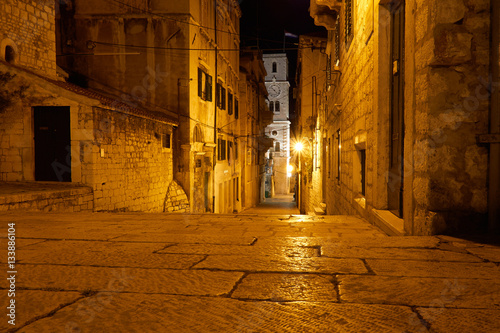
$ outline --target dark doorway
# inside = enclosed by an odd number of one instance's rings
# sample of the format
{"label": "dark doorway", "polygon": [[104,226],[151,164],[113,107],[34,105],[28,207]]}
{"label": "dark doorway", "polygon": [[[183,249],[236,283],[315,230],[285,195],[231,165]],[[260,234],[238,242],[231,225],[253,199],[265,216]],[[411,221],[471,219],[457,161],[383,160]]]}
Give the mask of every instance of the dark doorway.
{"label": "dark doorway", "polygon": [[405,14],[405,5],[404,1],[395,1],[391,6],[391,71],[392,75],[391,82],[391,99],[390,122],[390,161],[388,183],[388,202],[389,210],[398,216],[402,218],[403,192],[403,182],[404,140],[404,36]]}
{"label": "dark doorway", "polygon": [[70,109],[69,107],[49,106],[51,107],[34,107],[35,159],[35,180],[40,181],[54,181],[71,182],[71,172]]}

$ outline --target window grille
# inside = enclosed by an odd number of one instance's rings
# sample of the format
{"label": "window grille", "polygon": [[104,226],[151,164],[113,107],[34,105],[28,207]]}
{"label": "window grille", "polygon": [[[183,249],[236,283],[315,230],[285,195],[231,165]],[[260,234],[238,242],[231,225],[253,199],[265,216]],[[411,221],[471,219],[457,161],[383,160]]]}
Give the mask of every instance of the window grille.
{"label": "window grille", "polygon": [[345,43],[348,45],[350,42],[351,38],[353,34],[353,27],[352,6],[352,1],[354,0],[346,0],[345,7]]}

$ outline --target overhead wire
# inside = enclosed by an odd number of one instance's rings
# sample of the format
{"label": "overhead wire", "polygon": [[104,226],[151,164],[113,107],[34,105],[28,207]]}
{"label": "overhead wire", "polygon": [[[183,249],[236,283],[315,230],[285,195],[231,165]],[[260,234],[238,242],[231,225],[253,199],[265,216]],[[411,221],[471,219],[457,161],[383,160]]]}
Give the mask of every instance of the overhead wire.
{"label": "overhead wire", "polygon": [[[215,48],[206,48],[172,47],[151,46],[145,45],[121,44],[117,43],[103,42],[93,40],[89,40],[89,42],[102,45],[113,46],[123,47],[140,48],[147,49],[168,50],[191,51],[215,51]],[[238,52],[243,50],[239,48],[225,48],[227,49],[218,48],[217,50],[218,52],[223,51],[236,51]],[[297,47],[291,48],[285,48],[285,50],[295,50],[311,48],[309,46],[301,48]],[[279,51],[284,49],[282,48],[277,48],[273,49],[265,49],[268,51]]]}
{"label": "overhead wire", "polygon": [[[238,36],[240,39],[241,37],[255,39],[263,41],[274,42],[279,43],[283,43],[283,41],[279,41],[268,39],[264,39],[257,37],[243,35],[239,34],[241,33],[228,31],[211,27],[193,23],[167,16],[157,13],[153,13],[150,11],[131,5],[122,1],[116,0],[108,0],[136,10],[138,10],[146,14],[154,15],[165,19],[171,21],[190,25],[203,28],[209,30],[225,33]],[[284,42],[287,44],[296,44],[289,42]],[[233,8],[237,8],[234,5]]]}

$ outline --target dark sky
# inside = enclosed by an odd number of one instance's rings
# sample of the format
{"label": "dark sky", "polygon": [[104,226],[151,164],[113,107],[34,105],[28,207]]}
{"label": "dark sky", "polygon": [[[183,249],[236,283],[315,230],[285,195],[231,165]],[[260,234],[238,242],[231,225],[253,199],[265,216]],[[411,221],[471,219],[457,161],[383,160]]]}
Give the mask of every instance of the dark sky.
{"label": "dark sky", "polygon": [[[284,30],[297,35],[318,31],[325,30],[324,28],[315,26],[313,20],[310,16],[308,11],[310,0],[239,0],[243,14],[240,23],[240,29],[242,46],[259,46],[266,53],[277,53],[282,52],[283,46]],[[296,51],[292,50],[287,50],[287,54],[289,58],[289,80],[294,81],[296,62]],[[292,49],[298,47],[293,43],[298,43],[298,39],[290,38],[286,38],[286,49]],[[259,38],[259,42],[257,44],[257,38]]]}

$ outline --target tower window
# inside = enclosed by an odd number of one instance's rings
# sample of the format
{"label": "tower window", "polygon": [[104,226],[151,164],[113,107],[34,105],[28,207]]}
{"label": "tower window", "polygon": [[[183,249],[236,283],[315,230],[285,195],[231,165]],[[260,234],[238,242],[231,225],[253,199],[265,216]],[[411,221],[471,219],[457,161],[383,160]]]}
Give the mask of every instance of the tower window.
{"label": "tower window", "polygon": [[274,107],[274,112],[279,112],[280,110],[280,103],[279,101],[275,101],[274,104],[275,104]]}
{"label": "tower window", "polygon": [[272,64],[272,73],[276,73],[277,71],[277,64],[278,63],[274,62]]}

